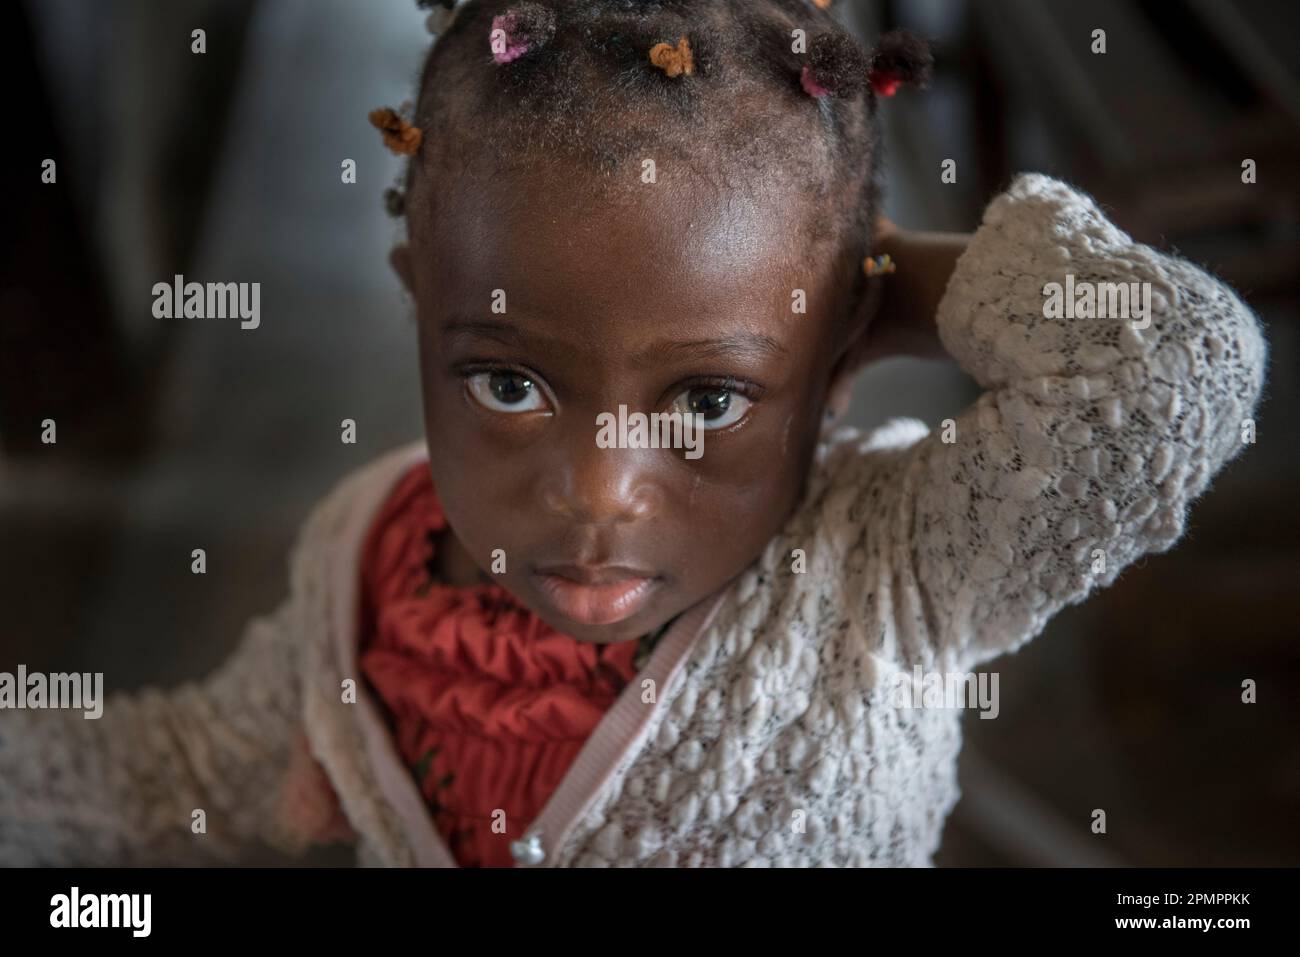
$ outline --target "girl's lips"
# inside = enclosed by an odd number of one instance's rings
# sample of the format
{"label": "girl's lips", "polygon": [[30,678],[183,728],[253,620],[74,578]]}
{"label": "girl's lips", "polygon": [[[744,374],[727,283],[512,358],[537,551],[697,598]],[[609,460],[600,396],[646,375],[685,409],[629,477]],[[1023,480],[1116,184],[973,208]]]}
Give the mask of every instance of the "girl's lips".
{"label": "girl's lips", "polygon": [[612,624],[630,618],[644,606],[653,592],[658,580],[653,577],[630,577],[608,582],[586,583],[558,574],[536,573],[535,579],[556,610],[563,616],[576,623],[587,626]]}

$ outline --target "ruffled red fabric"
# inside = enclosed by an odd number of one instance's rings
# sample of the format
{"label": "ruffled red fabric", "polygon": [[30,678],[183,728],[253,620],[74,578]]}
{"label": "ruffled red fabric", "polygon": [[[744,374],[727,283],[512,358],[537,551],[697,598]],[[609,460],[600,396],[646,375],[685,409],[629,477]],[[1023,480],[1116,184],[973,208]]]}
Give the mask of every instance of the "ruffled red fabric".
{"label": "ruffled red fabric", "polygon": [[521,836],[543,808],[593,730],[635,672],[636,641],[607,646],[584,643],[555,631],[498,585],[450,586],[433,581],[429,569],[438,535],[447,527],[426,464],[406,474],[384,505],[367,538],[362,564],[362,669],[388,716],[400,753],[416,778],[440,833],[460,866],[514,866],[508,844]]}

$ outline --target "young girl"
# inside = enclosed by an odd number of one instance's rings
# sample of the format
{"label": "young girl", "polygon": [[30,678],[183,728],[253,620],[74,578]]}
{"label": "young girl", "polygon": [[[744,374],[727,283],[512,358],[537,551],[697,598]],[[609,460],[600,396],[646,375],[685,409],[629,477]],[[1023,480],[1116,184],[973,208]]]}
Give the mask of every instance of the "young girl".
{"label": "young girl", "polygon": [[[67,711],[0,713],[0,863],[175,863],[236,858],[263,843],[298,851],[314,843],[352,840],[366,865],[928,865],[955,800],[961,711],[901,704],[894,689],[917,674],[964,674],[1035,637],[1054,613],[1180,538],[1189,504],[1233,455],[1261,390],[1265,347],[1256,318],[1228,288],[1192,265],[1131,241],[1083,194],[1040,174],[1017,177],[968,239],[878,230],[878,111],[898,87],[923,81],[928,59],[916,42],[892,35],[867,53],[837,27],[825,1],[469,0],[442,24],[410,116],[380,109],[371,118],[410,163],[404,190],[388,197],[408,232],[392,261],[416,303],[427,437],[347,478],[308,520],[292,557],[289,596],[275,613],[253,622],[234,657],[201,684],[111,698],[98,722]],[[941,433],[904,421],[867,436],[832,428],[864,363],[902,353],[951,355],[986,392]],[[597,441],[597,422],[621,410],[689,414],[704,427],[702,454]],[[1078,296],[1063,310],[1050,301],[1054,283]]]}

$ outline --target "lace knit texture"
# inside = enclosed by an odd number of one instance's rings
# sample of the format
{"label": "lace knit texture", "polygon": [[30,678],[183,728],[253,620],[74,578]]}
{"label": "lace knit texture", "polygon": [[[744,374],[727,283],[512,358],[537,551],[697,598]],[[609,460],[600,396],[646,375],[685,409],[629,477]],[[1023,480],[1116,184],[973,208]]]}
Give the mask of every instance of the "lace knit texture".
{"label": "lace knit texture", "polygon": [[[725,594],[717,615],[653,710],[644,746],[626,758],[554,855],[552,865],[928,865],[957,794],[960,711],[892,706],[890,675],[914,669],[966,672],[1034,637],[1057,610],[1110,582],[1138,556],[1168,549],[1182,533],[1187,509],[1222,465],[1242,449],[1241,431],[1261,392],[1266,347],[1256,319],[1229,288],[1188,263],[1134,243],[1106,220],[1091,200],[1047,176],[1024,175],[990,206],[951,280],[937,318],[948,351],[987,391],[959,418],[950,444],[915,421],[897,422],[868,436],[842,431],[819,454],[804,501],[785,527]],[[275,614],[253,622],[234,657],[200,685],[112,697],[98,722],[73,713],[0,711],[0,864],[232,860],[259,841],[295,851],[323,829],[331,811],[284,784],[298,729],[303,728],[357,838],[362,864],[410,864],[414,860],[394,809],[379,793],[362,757],[362,733],[338,704],[342,672],[327,638],[334,609],[324,561],[342,530],[370,517],[353,515],[363,490],[393,469],[383,462],[345,481],[308,521],[293,558],[291,595]],[[1113,319],[1045,319],[1043,287],[1068,273],[1080,281],[1152,283],[1152,317],[1146,330]],[[207,810],[208,834],[190,833],[193,808]],[[791,571],[794,548],[807,552],[807,573]]]}

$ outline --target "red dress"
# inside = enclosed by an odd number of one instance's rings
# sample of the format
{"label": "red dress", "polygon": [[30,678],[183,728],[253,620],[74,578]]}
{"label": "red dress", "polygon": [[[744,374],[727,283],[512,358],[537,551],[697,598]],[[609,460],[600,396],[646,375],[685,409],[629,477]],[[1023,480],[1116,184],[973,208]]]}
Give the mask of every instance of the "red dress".
{"label": "red dress", "polygon": [[432,581],[430,570],[436,536],[447,527],[426,465],[421,464],[403,478],[385,503],[369,534],[363,555],[361,667],[387,714],[399,751],[421,789],[437,829],[460,866],[513,866],[509,847],[536,818],[608,708],[631,679],[648,647],[631,641],[605,646],[585,643],[556,632],[497,585],[449,586]]}

